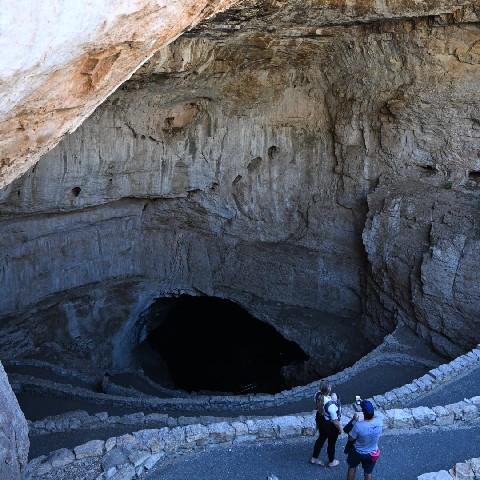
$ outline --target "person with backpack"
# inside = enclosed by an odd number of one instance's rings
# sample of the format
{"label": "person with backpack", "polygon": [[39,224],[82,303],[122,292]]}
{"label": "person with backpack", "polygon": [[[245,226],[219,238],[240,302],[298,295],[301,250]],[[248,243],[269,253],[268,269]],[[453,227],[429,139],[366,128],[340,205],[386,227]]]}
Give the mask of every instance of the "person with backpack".
{"label": "person with backpack", "polygon": [[315,420],[319,435],[315,442],[312,456],[310,462],[313,464],[324,466],[324,463],[318,459],[321,449],[327,440],[327,445],[328,467],[334,467],[339,465],[339,461],[335,459],[336,444],[338,437],[342,432],[342,426],[340,421],[341,411],[340,404],[334,393],[331,393],[331,386],[327,381],[322,381],[319,386],[319,390],[314,397],[317,408],[315,416]]}

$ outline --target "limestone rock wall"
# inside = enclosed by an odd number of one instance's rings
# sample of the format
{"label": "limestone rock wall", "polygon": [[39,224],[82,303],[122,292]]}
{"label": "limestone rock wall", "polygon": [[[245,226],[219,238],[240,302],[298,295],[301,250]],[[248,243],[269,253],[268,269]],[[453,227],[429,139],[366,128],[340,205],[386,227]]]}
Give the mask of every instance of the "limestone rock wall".
{"label": "limestone rock wall", "polygon": [[20,480],[22,471],[25,469],[28,459],[28,452],[30,444],[28,436],[29,432],[27,422],[9,383],[8,378],[2,365],[0,362],[0,394],[1,408],[0,431],[0,473],[3,478],[11,480]]}
{"label": "limestone rock wall", "polygon": [[[337,8],[338,25],[324,17],[327,6],[310,4],[321,27],[293,21],[295,10],[279,2],[267,2],[262,19],[241,17],[250,11],[234,12],[163,47],[80,126],[22,176],[0,190],[2,241],[2,321],[11,338],[0,340],[6,351],[23,354],[45,344],[55,331],[55,344],[88,357],[107,331],[111,337],[99,347],[102,352],[134,341],[135,318],[157,296],[186,292],[227,297],[274,323],[273,306],[278,303],[316,309],[340,316],[361,319],[377,342],[401,320],[409,324],[447,355],[466,348],[472,342],[469,316],[477,315],[480,307],[473,284],[465,280],[473,273],[466,262],[464,280],[459,283],[453,262],[446,268],[422,256],[437,245],[462,244],[454,231],[468,232],[473,217],[462,215],[466,203],[479,194],[479,93],[478,8],[470,2],[448,2],[401,11],[376,12],[357,1],[357,10]],[[435,236],[428,233],[424,208],[435,196],[438,191],[457,222],[450,230],[434,226]],[[384,212],[381,200],[389,198],[389,187],[401,193],[391,200],[420,213],[411,220],[401,213],[398,230],[390,233],[388,207]],[[440,282],[455,282],[455,293],[445,300],[450,316],[430,307],[452,291],[436,285]],[[300,330],[293,319],[277,323],[280,330],[292,339]],[[465,299],[468,304],[459,315],[459,304]],[[388,188],[379,179],[389,177]],[[403,197],[407,185],[416,185]]]}
{"label": "limestone rock wall", "polygon": [[2,5],[2,16],[0,20],[0,151],[0,188],[27,171],[47,151],[57,144],[66,133],[74,131],[95,108],[161,46],[171,41],[188,28],[229,6],[234,1],[224,0],[209,1],[205,0],[144,0],[132,2],[127,0],[110,0],[75,2],[27,2],[21,5],[13,0],[6,0]]}
{"label": "limestone rock wall", "polygon": [[[479,303],[480,273],[478,269],[478,257],[480,250],[480,197],[472,192],[461,192],[446,188],[433,188],[412,180],[390,182],[386,181],[369,196],[369,211],[367,225],[363,234],[364,241],[371,263],[372,272],[369,280],[367,314],[378,323],[392,320],[407,323],[421,336],[427,339],[439,352],[454,358],[476,341],[479,330]],[[419,191],[423,192],[420,201]]]}

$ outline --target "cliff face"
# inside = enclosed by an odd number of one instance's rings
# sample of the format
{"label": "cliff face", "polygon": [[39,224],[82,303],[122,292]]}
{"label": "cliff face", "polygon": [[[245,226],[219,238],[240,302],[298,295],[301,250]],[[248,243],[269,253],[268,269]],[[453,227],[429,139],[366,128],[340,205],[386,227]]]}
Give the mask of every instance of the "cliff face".
{"label": "cliff face", "polygon": [[397,322],[404,322],[420,335],[429,339],[438,351],[449,356],[457,356],[471,341],[478,342],[479,320],[478,292],[480,276],[477,266],[480,243],[480,204],[477,190],[466,192],[461,189],[435,188],[412,179],[384,183],[369,196],[369,211],[367,223],[363,236],[371,267],[371,274],[368,279],[367,312],[380,323],[389,323],[392,318]]}
{"label": "cliff face", "polygon": [[10,385],[2,364],[0,364],[0,398],[1,402],[0,461],[0,473],[3,478],[7,478],[13,480],[21,480],[21,473],[27,465],[29,448],[30,446],[28,426],[24,415],[21,410],[16,397]]}
{"label": "cliff face", "polygon": [[6,0],[2,5],[0,44],[0,89],[0,189],[35,164],[40,156],[57,144],[66,133],[74,131],[91,112],[161,46],[171,41],[188,28],[231,5],[234,0],[217,0],[213,2],[206,0],[138,0],[134,2],[126,0],[111,0],[72,2],[28,2],[20,7],[14,0]]}
{"label": "cliff face", "polygon": [[[272,1],[242,2],[159,49],[157,41],[148,51],[159,50],[84,121],[22,176],[18,176],[68,130],[54,123],[43,143],[5,129],[1,133],[12,152],[1,168],[5,185],[0,191],[2,244],[0,345],[6,356],[37,354],[123,366],[130,362],[128,353],[149,327],[138,322],[139,314],[157,298],[182,293],[214,295],[236,301],[312,353],[328,342],[310,336],[313,327],[322,331],[322,319],[314,316],[307,322],[284,313],[291,306],[318,310],[354,321],[376,343],[399,322],[405,322],[443,354],[454,356],[479,342],[480,276],[473,262],[480,246],[479,226],[480,134],[480,94],[479,3],[475,2]],[[149,55],[145,49],[143,56],[131,58],[101,95],[85,89],[81,109],[66,107],[71,95],[56,89],[58,111],[76,125]],[[107,70],[117,75],[116,61]],[[41,119],[33,108],[32,119]],[[78,86],[73,79],[69,93]]]}

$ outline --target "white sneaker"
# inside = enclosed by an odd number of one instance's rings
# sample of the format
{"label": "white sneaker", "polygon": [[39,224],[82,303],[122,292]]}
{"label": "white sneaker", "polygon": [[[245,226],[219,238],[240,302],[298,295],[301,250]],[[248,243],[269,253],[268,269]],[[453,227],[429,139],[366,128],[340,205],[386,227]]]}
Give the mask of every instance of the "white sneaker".
{"label": "white sneaker", "polygon": [[320,466],[324,466],[324,464],[321,460],[317,459],[316,459],[312,457],[310,461],[310,463],[315,464]]}
{"label": "white sneaker", "polygon": [[339,461],[335,459],[333,462],[329,463],[328,464],[329,467],[334,467],[338,466],[340,462]]}

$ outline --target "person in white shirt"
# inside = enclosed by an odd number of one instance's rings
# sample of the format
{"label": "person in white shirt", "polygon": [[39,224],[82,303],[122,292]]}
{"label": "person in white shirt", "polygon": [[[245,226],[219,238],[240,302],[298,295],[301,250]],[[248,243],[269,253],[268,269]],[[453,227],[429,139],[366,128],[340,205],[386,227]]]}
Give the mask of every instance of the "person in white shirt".
{"label": "person in white shirt", "polygon": [[310,462],[317,465],[325,465],[322,461],[318,459],[322,448],[326,441],[328,441],[327,445],[328,467],[334,467],[339,465],[339,461],[335,459],[336,443],[339,435],[343,431],[339,416],[340,412],[339,405],[332,397],[336,399],[336,395],[331,393],[331,385],[323,380],[320,384],[319,390],[314,396],[317,407],[315,420],[319,435],[315,442],[312,456]]}

